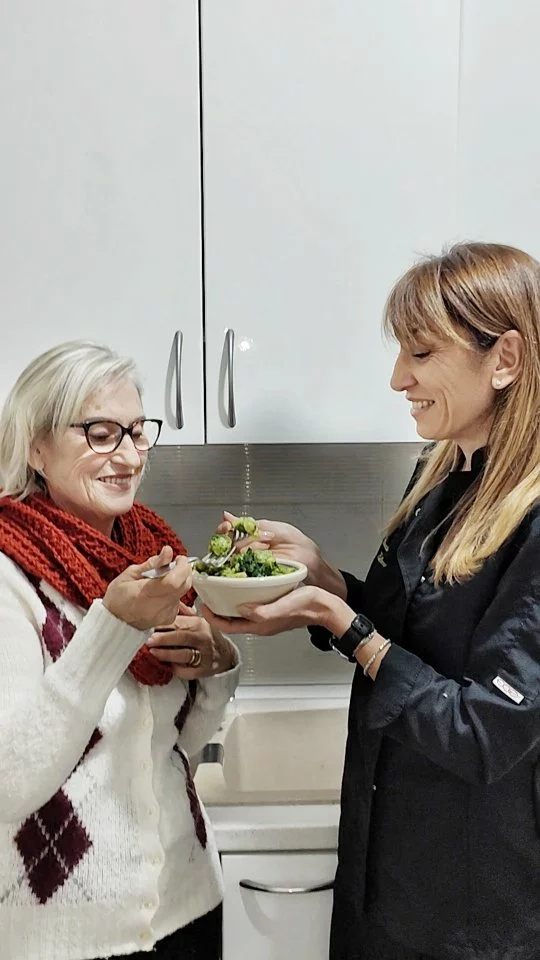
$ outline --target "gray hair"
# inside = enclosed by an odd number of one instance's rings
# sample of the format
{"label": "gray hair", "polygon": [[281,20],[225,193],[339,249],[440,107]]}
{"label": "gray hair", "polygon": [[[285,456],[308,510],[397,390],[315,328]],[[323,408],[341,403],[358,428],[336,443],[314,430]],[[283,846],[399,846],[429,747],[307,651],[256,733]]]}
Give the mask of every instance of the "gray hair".
{"label": "gray hair", "polygon": [[85,403],[103,384],[130,379],[142,395],[141,384],[133,359],[121,357],[106,346],[90,341],[76,340],[63,343],[38,356],[22,372],[7,397],[0,415],[0,496],[11,496],[22,500],[31,494],[44,489],[43,481],[30,464],[31,451],[36,441],[52,433],[61,433],[74,421],[78,419]]}

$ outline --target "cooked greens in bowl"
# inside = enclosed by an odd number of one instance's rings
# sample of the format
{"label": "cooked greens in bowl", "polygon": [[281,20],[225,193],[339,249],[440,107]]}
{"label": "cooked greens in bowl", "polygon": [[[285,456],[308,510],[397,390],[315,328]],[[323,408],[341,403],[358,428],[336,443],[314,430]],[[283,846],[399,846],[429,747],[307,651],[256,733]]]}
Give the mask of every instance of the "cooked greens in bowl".
{"label": "cooked greens in bowl", "polygon": [[[195,562],[193,569],[193,585],[202,600],[215,614],[228,617],[242,616],[238,608],[245,603],[267,603],[280,598],[296,588],[307,577],[307,568],[302,563],[277,557],[269,550],[255,550],[249,546],[243,552],[233,552],[223,565],[217,567],[205,561]],[[215,534],[210,540],[208,552],[211,558],[226,558],[233,547],[233,537],[226,534]],[[247,516],[237,521],[234,528],[256,537],[256,521]]]}
{"label": "cooked greens in bowl", "polygon": [[[243,553],[234,553],[228,561],[221,568],[215,568],[201,561],[194,564],[194,570],[216,577],[242,578],[265,577],[273,577],[290,573],[296,570],[294,566],[277,560],[270,550],[259,550],[255,551],[249,546]],[[213,555],[220,556],[225,555],[230,548],[230,538],[224,537],[229,541],[229,545],[223,554],[218,553]]]}

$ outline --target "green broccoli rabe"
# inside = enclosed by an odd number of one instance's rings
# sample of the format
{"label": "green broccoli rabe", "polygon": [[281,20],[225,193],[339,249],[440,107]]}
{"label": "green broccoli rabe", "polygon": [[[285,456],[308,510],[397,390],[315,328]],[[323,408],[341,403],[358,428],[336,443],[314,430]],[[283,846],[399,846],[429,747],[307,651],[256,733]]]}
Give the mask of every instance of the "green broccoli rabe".
{"label": "green broccoli rabe", "polygon": [[251,517],[244,516],[237,519],[233,525],[233,529],[251,536],[257,535],[257,521]]}
{"label": "green broccoli rabe", "polygon": [[226,534],[214,534],[209,541],[208,550],[209,553],[216,557],[221,557],[226,555],[232,547],[232,538]]}
{"label": "green broccoli rabe", "polygon": [[250,547],[243,552],[235,555],[236,565],[237,572],[245,572],[248,577],[268,576],[272,576],[272,565],[273,557],[266,557],[267,551],[253,551]]}
{"label": "green broccoli rabe", "polygon": [[234,554],[225,565],[217,569],[200,562],[194,566],[200,572],[204,572],[211,576],[219,576],[231,578],[262,577],[267,577],[281,575],[292,572],[295,568],[278,562],[269,550],[254,551],[249,548],[243,552]]}
{"label": "green broccoli rabe", "polygon": [[[295,570],[294,566],[279,563],[270,550],[254,550],[250,547],[241,552],[235,552],[221,567],[199,560],[194,565],[195,571],[212,576],[219,576],[227,578],[239,578],[268,577],[287,574]],[[229,553],[233,545],[234,539],[232,535],[216,533],[211,537],[207,552],[217,559],[224,557]],[[233,523],[233,530],[252,537],[257,535],[257,521],[251,517],[240,517]]]}
{"label": "green broccoli rabe", "polygon": [[[208,545],[208,553],[217,558],[225,556],[231,549],[233,544],[233,538],[230,534],[216,533],[211,538]],[[257,530],[257,524],[253,517],[240,517],[234,524],[233,529],[247,535],[251,536],[255,534]]]}

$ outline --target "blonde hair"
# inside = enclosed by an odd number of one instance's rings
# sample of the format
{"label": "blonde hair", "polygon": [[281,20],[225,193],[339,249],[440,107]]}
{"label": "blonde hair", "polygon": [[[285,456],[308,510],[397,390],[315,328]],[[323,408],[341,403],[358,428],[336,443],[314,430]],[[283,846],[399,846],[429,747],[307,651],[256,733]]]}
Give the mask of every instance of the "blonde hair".
{"label": "blonde hair", "polygon": [[30,464],[31,451],[37,440],[51,433],[61,433],[74,421],[79,418],[85,402],[104,384],[130,379],[141,395],[142,390],[133,359],[121,357],[107,347],[90,341],[78,340],[63,343],[38,356],[22,372],[7,397],[0,415],[0,484],[1,496],[11,496],[22,500],[32,493],[44,490],[43,480]]}
{"label": "blonde hair", "polygon": [[[523,339],[523,359],[521,372],[513,384],[495,395],[495,413],[487,445],[485,467],[477,483],[473,483],[466,497],[457,509],[452,524],[431,561],[435,582],[464,580],[477,572],[488,557],[492,556],[514,531],[540,495],[540,264],[521,250],[499,244],[463,243],[455,246],[441,256],[428,258],[411,268],[398,282],[390,293],[385,309],[384,328],[406,347],[433,337],[452,340],[484,355],[506,331],[517,330]],[[420,476],[392,518],[386,531],[390,533],[410,518],[418,502],[459,464],[460,450],[453,440],[436,442],[425,454]]]}

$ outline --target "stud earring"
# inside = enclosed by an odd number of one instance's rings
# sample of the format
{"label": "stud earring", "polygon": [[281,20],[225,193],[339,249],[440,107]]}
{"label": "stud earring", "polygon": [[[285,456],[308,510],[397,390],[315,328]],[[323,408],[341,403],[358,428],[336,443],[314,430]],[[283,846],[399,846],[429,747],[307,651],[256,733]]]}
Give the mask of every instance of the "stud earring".
{"label": "stud earring", "polygon": [[493,382],[493,387],[496,389],[500,389],[502,386],[502,380],[500,379],[495,379]]}

